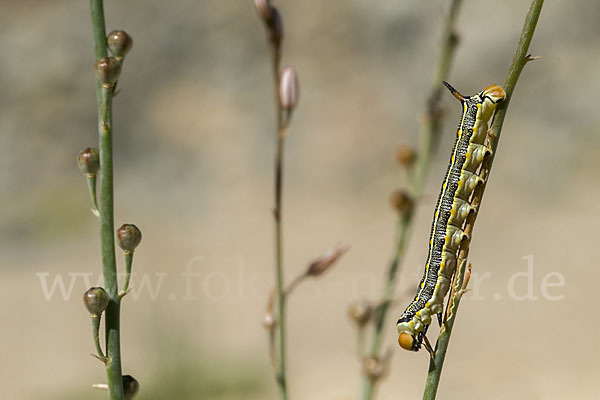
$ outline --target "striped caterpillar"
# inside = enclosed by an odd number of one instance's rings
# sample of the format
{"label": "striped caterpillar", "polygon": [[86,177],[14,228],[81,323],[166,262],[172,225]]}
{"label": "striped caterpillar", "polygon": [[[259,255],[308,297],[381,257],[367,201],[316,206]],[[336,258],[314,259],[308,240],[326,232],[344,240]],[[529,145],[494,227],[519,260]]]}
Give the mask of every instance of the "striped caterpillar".
{"label": "striped caterpillar", "polygon": [[436,205],[430,236],[428,254],[424,273],[414,299],[407,307],[397,322],[399,345],[406,350],[419,351],[433,315],[437,315],[438,321],[441,327],[444,299],[449,289],[452,277],[456,269],[457,253],[460,243],[468,237],[462,230],[466,217],[476,209],[469,203],[473,189],[484,181],[475,173],[483,160],[492,154],[492,150],[484,144],[488,129],[488,123],[498,103],[505,99],[506,94],[500,86],[492,85],[472,96],[463,96],[447,83],[442,82],[461,103],[463,109],[451,158]]}

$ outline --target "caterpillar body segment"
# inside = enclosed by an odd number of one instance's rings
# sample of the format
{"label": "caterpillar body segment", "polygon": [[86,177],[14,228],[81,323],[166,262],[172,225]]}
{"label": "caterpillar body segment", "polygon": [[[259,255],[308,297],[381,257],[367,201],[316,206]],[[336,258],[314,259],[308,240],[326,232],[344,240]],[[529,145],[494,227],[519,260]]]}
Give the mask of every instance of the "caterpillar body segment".
{"label": "caterpillar body segment", "polygon": [[484,181],[475,173],[484,159],[492,154],[491,149],[484,144],[487,136],[488,124],[495,110],[497,104],[505,99],[506,95],[501,86],[491,85],[473,96],[464,96],[444,81],[443,83],[462,104],[462,113],[448,167],[442,183],[442,188],[437,201],[432,224],[425,270],[413,301],[409,304],[397,322],[398,340],[401,347],[407,350],[418,351],[421,347],[424,337],[434,315],[441,321],[444,299],[449,290],[453,275],[456,269],[458,249],[462,241],[468,238],[463,229],[464,222],[468,215],[476,210],[470,203],[470,198],[474,189]]}

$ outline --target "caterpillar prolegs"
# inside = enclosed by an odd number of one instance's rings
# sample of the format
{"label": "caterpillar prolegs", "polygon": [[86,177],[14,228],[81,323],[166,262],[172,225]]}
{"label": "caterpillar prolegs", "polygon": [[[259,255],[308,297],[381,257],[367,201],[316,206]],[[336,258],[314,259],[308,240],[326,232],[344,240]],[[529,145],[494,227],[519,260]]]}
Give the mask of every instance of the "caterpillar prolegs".
{"label": "caterpillar prolegs", "polygon": [[491,154],[491,149],[484,144],[488,129],[488,123],[498,103],[505,99],[506,95],[501,86],[491,85],[473,96],[463,96],[447,83],[442,82],[461,103],[463,109],[449,165],[445,175],[435,209],[429,243],[428,254],[424,273],[414,299],[407,307],[397,322],[398,340],[401,347],[407,350],[419,351],[433,315],[437,315],[440,325],[444,299],[449,289],[456,266],[457,251],[461,242],[467,238],[462,228],[468,215],[475,211],[470,202],[471,193],[483,181],[476,173],[483,160]]}

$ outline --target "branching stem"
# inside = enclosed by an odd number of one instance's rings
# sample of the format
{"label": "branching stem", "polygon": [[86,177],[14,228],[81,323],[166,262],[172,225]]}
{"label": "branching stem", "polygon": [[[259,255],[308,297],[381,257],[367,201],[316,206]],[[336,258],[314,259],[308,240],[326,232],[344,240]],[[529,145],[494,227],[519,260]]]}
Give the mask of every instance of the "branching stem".
{"label": "branching stem", "polygon": [[[418,201],[422,196],[429,165],[442,125],[441,99],[442,81],[447,79],[458,42],[455,28],[462,0],[452,0],[445,26],[442,47],[427,103],[427,107],[423,124],[419,134],[419,150],[415,168],[410,170],[413,201]],[[393,298],[398,273],[408,238],[412,228],[412,218],[415,207],[411,210],[408,214],[399,216],[393,256],[387,273],[383,295],[376,312],[374,322],[374,331],[368,352],[370,358],[380,358],[382,336],[388,310]],[[376,382],[365,374],[362,383],[362,400],[371,400],[374,396]]]}
{"label": "branching stem", "polygon": [[[423,400],[431,400],[435,399],[446,353],[461,297],[464,292],[464,284],[470,240],[466,240],[461,246],[457,263],[459,267],[455,275],[449,300],[445,323],[437,342],[435,352],[435,357],[430,362],[428,375]],[[503,123],[509,103],[522,70],[530,58],[528,54],[529,47],[534,34],[544,0],[533,0],[527,14],[520,39],[511,65],[503,87],[508,98],[498,106],[490,130],[490,137],[491,145],[495,155]],[[481,176],[486,182],[489,177],[494,157],[492,156],[484,161],[481,168]],[[472,204],[478,206],[481,202],[486,186],[481,184],[474,192]],[[466,219],[465,232],[471,237],[477,213],[473,213]]]}

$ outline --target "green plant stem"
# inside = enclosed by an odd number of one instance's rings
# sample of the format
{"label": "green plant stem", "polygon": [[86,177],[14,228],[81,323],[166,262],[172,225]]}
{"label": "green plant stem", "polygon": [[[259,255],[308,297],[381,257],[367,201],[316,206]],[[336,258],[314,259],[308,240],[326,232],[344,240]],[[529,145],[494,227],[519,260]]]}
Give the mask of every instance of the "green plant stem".
{"label": "green plant stem", "polygon": [[283,113],[279,97],[280,73],[280,52],[278,46],[271,42],[272,65],[274,84],[274,98],[276,110],[277,123],[276,130],[276,143],[274,189],[274,210],[273,210],[275,230],[275,269],[276,289],[275,293],[277,308],[277,325],[276,329],[277,339],[277,350],[276,379],[279,389],[281,400],[288,399],[287,390],[286,361],[286,331],[285,308],[285,286],[283,262],[283,217],[282,219],[283,205],[282,199],[284,164],[285,124],[283,121]]}
{"label": "green plant stem", "polygon": [[[527,57],[530,44],[534,34],[544,0],[533,0],[527,14],[520,39],[507,77],[503,87],[508,98],[498,106],[490,130],[491,145],[495,155],[505,115],[517,82],[526,63],[531,60]],[[423,399],[428,400],[435,399],[444,361],[462,293],[461,289],[465,278],[466,264],[469,251],[470,239],[461,246],[457,263],[460,267],[455,277],[447,313],[447,319],[437,341],[435,352],[435,357],[431,359]],[[494,157],[493,156],[482,163],[481,175],[486,181],[489,177]],[[473,194],[473,204],[480,204],[487,185],[480,185]],[[467,220],[464,231],[471,237],[477,213],[473,213]]]}
{"label": "green plant stem", "polygon": [[[415,203],[422,197],[430,160],[441,131],[443,115],[441,108],[442,81],[447,80],[454,57],[455,51],[458,41],[455,30],[462,0],[452,0],[444,28],[442,48],[438,61],[427,102],[424,122],[419,133],[419,147],[418,156],[415,167],[411,172],[412,196]],[[383,294],[375,315],[373,336],[370,343],[368,357],[375,358],[380,358],[382,336],[388,310],[393,298],[399,269],[408,238],[412,229],[412,218],[415,208],[414,206],[407,215],[399,216],[393,256],[386,277]],[[374,396],[376,382],[363,373],[362,386],[362,400],[371,400]]]}
{"label": "green plant stem", "polygon": [[[110,301],[105,312],[106,353],[107,359],[106,368],[110,400],[124,400],[121,365],[120,346],[120,300],[118,296],[118,286],[114,237],[113,173],[112,156],[112,106],[113,88],[102,87],[101,83],[97,82],[98,127],[100,158],[100,197],[100,227],[102,259],[105,288],[110,297]],[[90,5],[94,42],[95,56],[96,60],[107,56],[106,39],[103,5],[103,0],[90,0]]]}
{"label": "green plant stem", "polygon": [[419,135],[419,141],[418,156],[413,175],[413,196],[418,200],[423,194],[432,154],[436,148],[442,128],[443,116],[442,101],[443,81],[448,80],[450,69],[454,61],[455,51],[459,41],[456,31],[456,27],[459,13],[462,5],[462,0],[452,0],[446,20],[443,35],[441,51],[438,59],[437,66],[431,85],[429,95],[427,99],[427,107],[424,120]]}
{"label": "green plant stem", "polygon": [[124,285],[122,290],[121,290],[119,294],[119,298],[121,298],[127,294],[129,287],[131,275],[132,262],[134,253],[133,251],[126,251],[124,252],[125,264],[125,272],[126,272]]}
{"label": "green plant stem", "polygon": [[87,176],[86,175],[86,179],[91,200],[92,204],[91,212],[97,217],[99,217],[99,213],[96,192],[96,174],[91,174]]}
{"label": "green plant stem", "polygon": [[101,315],[92,315],[91,319],[93,332],[93,338],[98,356],[103,359],[105,359],[105,356],[100,343],[99,336],[99,332],[101,319]]}

